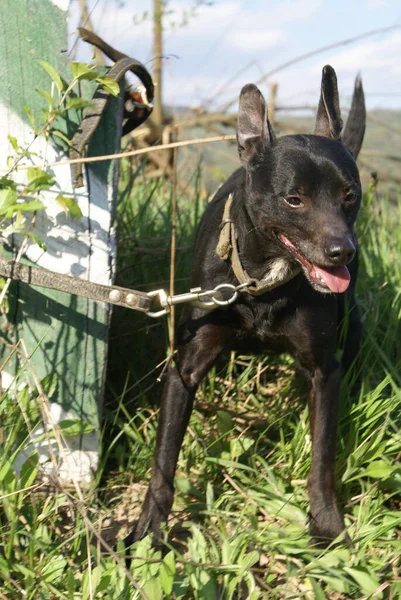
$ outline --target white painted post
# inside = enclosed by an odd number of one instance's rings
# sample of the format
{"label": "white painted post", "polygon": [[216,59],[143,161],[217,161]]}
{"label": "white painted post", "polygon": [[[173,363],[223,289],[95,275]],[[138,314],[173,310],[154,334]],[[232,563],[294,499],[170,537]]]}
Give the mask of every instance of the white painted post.
{"label": "white painted post", "polygon": [[[56,373],[57,385],[50,399],[50,416],[46,427],[67,419],[80,419],[93,426],[94,430],[81,436],[65,436],[66,447],[62,449],[56,440],[42,439],[43,427],[39,427],[33,432],[31,442],[17,460],[17,467],[34,451],[38,452],[44,474],[56,474],[64,481],[76,480],[82,484],[90,482],[98,461],[99,421],[103,397],[106,365],[110,307],[70,295],[13,282],[9,294],[10,310],[7,318],[13,327],[8,340],[14,344],[23,339],[31,357],[30,364],[39,380]],[[55,168],[56,187],[43,194],[46,211],[37,213],[35,233],[47,246],[46,252],[30,242],[22,260],[53,271],[108,285],[113,281],[115,254],[115,239],[113,225],[116,198],[118,167],[117,160],[91,164],[87,171],[86,187],[75,192],[72,187],[69,166]],[[50,90],[51,80],[37,62],[45,60],[66,78],[71,77],[67,58],[62,54],[67,48],[67,0],[2,0],[0,7],[0,25],[3,33],[0,41],[0,170],[6,169],[8,156],[12,151],[7,135],[16,137],[20,146],[27,146],[34,137],[23,106],[29,106],[34,116],[38,117],[45,101],[35,90],[39,88]],[[89,148],[89,155],[115,153],[119,147],[122,103],[112,98]],[[38,138],[29,149],[38,155],[30,160],[38,166],[68,157],[64,152],[42,138]],[[54,198],[60,193],[75,199],[84,215],[76,221],[65,214]],[[3,387],[23,367],[24,360],[15,353],[2,376]],[[13,238],[8,249],[15,257],[18,247],[17,241]],[[0,351],[0,365],[9,354],[10,349],[3,347]],[[58,466],[49,458],[54,451],[58,457]],[[23,181],[26,171],[21,170],[18,175]]]}

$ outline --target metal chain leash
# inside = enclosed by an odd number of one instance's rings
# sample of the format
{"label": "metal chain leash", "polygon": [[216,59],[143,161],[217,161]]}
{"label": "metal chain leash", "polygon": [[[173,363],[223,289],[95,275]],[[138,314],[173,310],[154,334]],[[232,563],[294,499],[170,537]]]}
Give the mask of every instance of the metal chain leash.
{"label": "metal chain leash", "polygon": [[[179,294],[169,297],[163,289],[156,290],[148,293],[147,296],[153,299],[157,299],[161,306],[161,310],[155,311],[147,311],[146,314],[152,318],[157,318],[165,315],[169,312],[171,307],[179,304],[190,303],[199,308],[212,310],[221,307],[230,305],[236,301],[239,293],[246,287],[252,284],[252,282],[246,282],[236,286],[228,283],[219,284],[213,289],[204,291],[199,287],[195,288],[191,288],[189,292]],[[231,291],[231,296],[226,300],[221,292],[225,290]]]}

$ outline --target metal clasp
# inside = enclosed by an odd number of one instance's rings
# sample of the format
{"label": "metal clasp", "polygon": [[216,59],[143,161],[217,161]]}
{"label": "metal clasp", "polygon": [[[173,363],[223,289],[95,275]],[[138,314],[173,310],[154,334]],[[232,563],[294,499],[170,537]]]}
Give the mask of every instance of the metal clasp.
{"label": "metal clasp", "polygon": [[[195,302],[196,306],[202,308],[211,309],[216,308],[220,306],[227,306],[231,304],[236,300],[238,296],[238,292],[236,286],[229,284],[220,284],[212,290],[204,291],[199,290],[197,301]],[[224,300],[222,293],[221,293],[223,289],[229,290],[234,293],[228,299]]]}
{"label": "metal clasp", "polygon": [[[213,290],[202,291],[201,287],[193,288],[189,292],[172,296],[168,296],[166,292],[162,289],[152,291],[147,294],[149,298],[155,298],[157,297],[162,309],[158,311],[151,311],[147,312],[148,317],[156,318],[163,316],[170,312],[171,306],[186,303],[191,303],[199,308],[212,310],[220,307],[227,306],[237,301],[238,293],[244,288],[251,284],[247,282],[237,286],[227,283],[219,284]],[[222,292],[224,290],[228,290],[233,293],[228,299],[224,299]]]}
{"label": "metal clasp", "polygon": [[158,300],[163,309],[155,312],[153,311],[149,311],[145,314],[152,318],[157,318],[165,315],[170,311],[170,307],[167,301],[168,297],[166,293],[163,289],[158,289],[160,290],[155,290],[148,293],[147,296],[150,298],[154,298],[158,297]]}

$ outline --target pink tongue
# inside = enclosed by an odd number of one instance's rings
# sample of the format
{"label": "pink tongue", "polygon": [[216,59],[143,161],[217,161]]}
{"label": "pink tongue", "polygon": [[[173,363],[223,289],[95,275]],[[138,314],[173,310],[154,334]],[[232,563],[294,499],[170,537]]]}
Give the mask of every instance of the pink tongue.
{"label": "pink tongue", "polygon": [[337,293],[342,293],[346,291],[349,285],[350,281],[350,274],[348,268],[344,265],[330,268],[330,270],[323,269],[322,267],[318,267],[317,265],[313,265],[313,268],[310,274],[313,277],[316,273],[323,280],[326,285],[332,292]]}

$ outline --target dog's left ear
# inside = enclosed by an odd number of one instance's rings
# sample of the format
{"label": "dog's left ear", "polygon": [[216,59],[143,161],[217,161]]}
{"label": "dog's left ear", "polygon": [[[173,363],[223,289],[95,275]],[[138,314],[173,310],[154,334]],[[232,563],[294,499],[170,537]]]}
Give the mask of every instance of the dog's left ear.
{"label": "dog's left ear", "polygon": [[336,74],[334,70],[330,65],[326,65],[323,69],[322,73],[321,92],[316,121],[315,131],[314,134],[339,140],[342,128],[342,122],[340,108]]}
{"label": "dog's left ear", "polygon": [[263,96],[258,88],[253,84],[248,84],[242,88],[239,100],[239,105],[237,129],[237,142],[239,155],[241,163],[245,166],[256,151],[257,146],[261,143],[271,143],[276,139],[267,115],[267,106]]}

